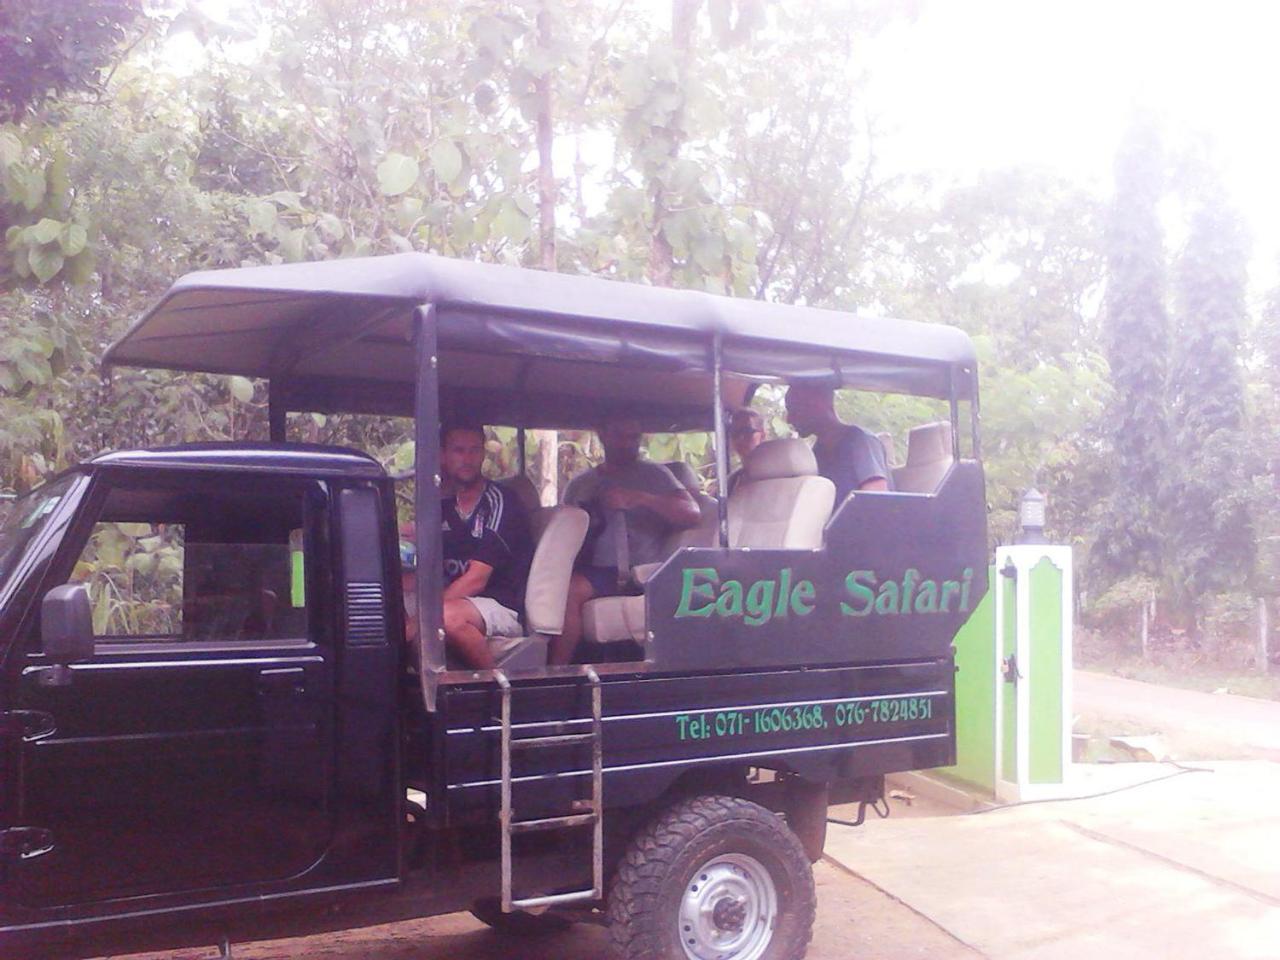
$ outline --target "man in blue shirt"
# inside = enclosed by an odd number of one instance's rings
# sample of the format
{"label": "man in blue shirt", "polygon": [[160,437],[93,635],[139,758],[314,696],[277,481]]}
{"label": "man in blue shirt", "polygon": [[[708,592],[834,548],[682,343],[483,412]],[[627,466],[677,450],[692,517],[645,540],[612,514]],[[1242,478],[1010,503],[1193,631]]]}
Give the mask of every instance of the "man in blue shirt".
{"label": "man in blue shirt", "polygon": [[796,384],[789,388],[786,398],[787,419],[802,436],[814,435],[816,439],[813,448],[820,474],[832,480],[836,488],[835,504],[837,509],[848,495],[856,490],[879,491],[893,490],[892,476],[883,444],[876,436],[855,425],[842,422],[834,410],[834,388],[827,386]]}

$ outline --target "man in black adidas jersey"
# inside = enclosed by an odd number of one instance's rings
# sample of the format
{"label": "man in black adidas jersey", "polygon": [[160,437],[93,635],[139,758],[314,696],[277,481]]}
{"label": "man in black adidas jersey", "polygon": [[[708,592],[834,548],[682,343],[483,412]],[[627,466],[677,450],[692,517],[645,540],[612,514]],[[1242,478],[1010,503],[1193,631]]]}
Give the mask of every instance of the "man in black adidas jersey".
{"label": "man in black adidas jersey", "polygon": [[520,500],[481,475],[485,452],[485,430],[476,424],[447,425],[441,432],[441,460],[445,494],[442,504],[442,538],[445,587],[443,617],[447,646],[472,668],[487,669],[495,666],[486,638],[523,636],[521,617],[532,548],[528,519]]}

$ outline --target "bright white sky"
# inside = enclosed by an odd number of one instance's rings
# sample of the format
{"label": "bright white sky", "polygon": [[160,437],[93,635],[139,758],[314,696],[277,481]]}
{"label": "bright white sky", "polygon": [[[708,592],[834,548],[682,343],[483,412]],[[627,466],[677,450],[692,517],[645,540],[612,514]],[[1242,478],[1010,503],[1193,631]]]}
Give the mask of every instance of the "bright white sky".
{"label": "bright white sky", "polygon": [[1280,242],[1280,129],[1274,103],[1280,91],[1280,2],[1260,0],[930,0],[916,22],[896,24],[870,42],[865,52],[871,79],[871,106],[886,135],[878,141],[882,173],[925,171],[967,179],[982,169],[1025,164],[1042,165],[1105,194],[1110,191],[1112,157],[1134,106],[1155,108],[1165,120],[1170,148],[1208,135],[1215,161],[1255,235],[1255,282],[1273,283]]}

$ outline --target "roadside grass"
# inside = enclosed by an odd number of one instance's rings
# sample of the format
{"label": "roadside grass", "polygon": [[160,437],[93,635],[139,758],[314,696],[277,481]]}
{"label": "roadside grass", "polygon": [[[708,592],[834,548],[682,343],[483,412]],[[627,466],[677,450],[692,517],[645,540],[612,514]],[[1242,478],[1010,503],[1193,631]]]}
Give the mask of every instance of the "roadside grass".
{"label": "roadside grass", "polygon": [[1095,652],[1076,658],[1078,668],[1161,685],[1207,692],[1225,692],[1236,695],[1263,699],[1280,700],[1280,671],[1264,674],[1237,667],[1215,665],[1177,654],[1156,653],[1151,660],[1145,660],[1137,653]]}

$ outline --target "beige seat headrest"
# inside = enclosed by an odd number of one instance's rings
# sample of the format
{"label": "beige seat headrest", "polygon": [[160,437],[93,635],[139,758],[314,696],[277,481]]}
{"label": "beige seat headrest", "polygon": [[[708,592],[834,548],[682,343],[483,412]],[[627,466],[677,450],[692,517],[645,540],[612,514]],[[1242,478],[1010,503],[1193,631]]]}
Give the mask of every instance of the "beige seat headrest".
{"label": "beige seat headrest", "polygon": [[686,461],[674,461],[661,464],[668,469],[682,486],[692,494],[701,493],[701,487],[693,469]]}
{"label": "beige seat headrest", "polygon": [[803,440],[792,438],[780,438],[763,442],[747,456],[744,468],[746,479],[756,481],[818,475],[817,463],[811,448]]}
{"label": "beige seat headrest", "polygon": [[952,452],[951,424],[946,420],[915,426],[909,433],[906,466],[910,467],[951,459]]}

